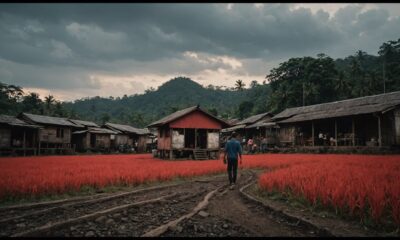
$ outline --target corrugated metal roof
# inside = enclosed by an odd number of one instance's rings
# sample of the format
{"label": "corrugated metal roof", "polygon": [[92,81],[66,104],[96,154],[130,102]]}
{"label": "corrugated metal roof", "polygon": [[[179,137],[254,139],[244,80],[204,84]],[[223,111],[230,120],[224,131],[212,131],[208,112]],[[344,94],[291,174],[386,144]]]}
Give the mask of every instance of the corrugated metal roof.
{"label": "corrugated metal roof", "polygon": [[30,128],[40,128],[40,126],[32,124],[30,124],[22,120],[17,118],[17,117],[6,115],[0,115],[0,123],[7,124],[11,126],[27,127]]}
{"label": "corrugated metal roof", "polygon": [[37,124],[52,125],[66,126],[75,127],[81,127],[83,126],[79,125],[73,123],[69,121],[65,118],[53,117],[40,115],[25,113],[23,113],[23,117],[24,116],[33,122]]}
{"label": "corrugated metal roof", "polygon": [[197,110],[202,112],[214,119],[220,122],[225,126],[230,126],[230,124],[212,115],[206,111],[202,109],[198,106],[195,106],[180,110],[169,115],[159,120],[154,122],[147,126],[148,127],[156,127],[168,123],[186,115],[192,112]]}
{"label": "corrugated metal roof", "polygon": [[121,133],[118,131],[112,130],[104,128],[97,128],[93,127],[92,129],[92,127],[87,130],[91,133],[104,134],[116,134],[114,135]]}
{"label": "corrugated metal roof", "polygon": [[293,108],[289,108],[276,115],[272,119],[281,123],[285,123],[305,121],[327,118],[339,117],[380,112],[382,112],[394,107],[400,105],[400,91],[395,92],[364,97],[333,102]]}
{"label": "corrugated metal roof", "polygon": [[90,133],[99,134],[115,134],[115,135],[120,133],[121,132],[110,130],[111,129],[102,128],[98,128],[92,127],[94,128],[90,128],[83,130],[76,131],[71,134],[80,134],[88,132]]}
{"label": "corrugated metal roof", "polygon": [[239,129],[244,129],[246,125],[244,124],[240,124],[242,125],[238,125],[228,128],[222,129],[221,132],[229,132]]}
{"label": "corrugated metal roof", "polygon": [[77,125],[82,125],[86,127],[101,127],[95,123],[90,121],[86,121],[73,119],[68,119],[68,120]]}
{"label": "corrugated metal roof", "polygon": [[279,128],[279,127],[275,122],[271,122],[271,121],[269,118],[268,120],[256,122],[256,123],[246,126],[245,128],[249,129],[252,128],[262,127],[273,128]]}
{"label": "corrugated metal roof", "polygon": [[129,125],[116,124],[112,123],[106,123],[105,126],[110,128],[113,130],[115,130],[127,133],[132,133],[140,135],[144,135],[149,134],[149,133],[148,129],[141,129],[133,127]]}
{"label": "corrugated metal roof", "polygon": [[263,113],[251,116],[247,118],[236,123],[236,125],[245,124],[251,124],[255,123],[255,122],[260,120],[266,116],[269,115],[273,115],[269,112],[265,112],[267,113]]}

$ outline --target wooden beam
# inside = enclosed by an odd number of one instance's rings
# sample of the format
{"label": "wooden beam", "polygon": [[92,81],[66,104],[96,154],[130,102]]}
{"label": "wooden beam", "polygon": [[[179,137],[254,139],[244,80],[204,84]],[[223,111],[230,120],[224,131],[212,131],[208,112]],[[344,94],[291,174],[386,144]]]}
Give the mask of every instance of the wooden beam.
{"label": "wooden beam", "polygon": [[24,156],[26,156],[26,131],[24,128],[23,137],[23,146]]}
{"label": "wooden beam", "polygon": [[183,132],[184,138],[184,143],[183,145],[185,148],[186,144],[185,140],[186,138],[186,128],[184,128],[183,130],[184,134]]}
{"label": "wooden beam", "polygon": [[352,117],[352,146],[355,146],[355,124],[354,117]]}
{"label": "wooden beam", "polygon": [[195,127],[195,135],[194,133],[195,137],[195,144],[194,149],[197,149],[197,130]]}
{"label": "wooden beam", "polygon": [[312,120],[311,124],[312,122],[312,146],[315,146],[315,143],[314,140],[315,142],[314,137],[314,123]]}
{"label": "wooden beam", "polygon": [[382,146],[382,142],[381,127],[381,117],[382,116],[378,115],[378,143],[380,148]]}
{"label": "wooden beam", "polygon": [[337,135],[337,121],[335,118],[335,145],[337,148],[338,145],[338,143],[337,138],[338,140]]}

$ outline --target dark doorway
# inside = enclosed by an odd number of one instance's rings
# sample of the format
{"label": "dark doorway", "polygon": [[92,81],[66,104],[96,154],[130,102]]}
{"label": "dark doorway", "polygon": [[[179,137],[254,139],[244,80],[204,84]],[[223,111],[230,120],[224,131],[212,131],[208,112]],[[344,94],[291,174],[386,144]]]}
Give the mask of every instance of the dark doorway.
{"label": "dark doorway", "polygon": [[90,134],[90,144],[92,148],[95,148],[96,144],[96,135],[94,134]]}
{"label": "dark doorway", "polygon": [[195,129],[185,129],[185,138],[184,140],[185,144],[185,148],[187,148],[194,149],[195,145]]}
{"label": "dark doorway", "polygon": [[197,132],[197,144],[196,148],[205,149],[207,148],[207,130],[205,129],[198,129]]}

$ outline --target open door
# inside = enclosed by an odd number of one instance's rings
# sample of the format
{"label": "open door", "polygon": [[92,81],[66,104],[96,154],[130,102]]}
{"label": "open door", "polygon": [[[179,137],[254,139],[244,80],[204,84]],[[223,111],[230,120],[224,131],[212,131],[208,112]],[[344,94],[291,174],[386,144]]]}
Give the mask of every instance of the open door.
{"label": "open door", "polygon": [[197,144],[196,148],[202,149],[206,149],[207,147],[207,130],[205,129],[197,129]]}

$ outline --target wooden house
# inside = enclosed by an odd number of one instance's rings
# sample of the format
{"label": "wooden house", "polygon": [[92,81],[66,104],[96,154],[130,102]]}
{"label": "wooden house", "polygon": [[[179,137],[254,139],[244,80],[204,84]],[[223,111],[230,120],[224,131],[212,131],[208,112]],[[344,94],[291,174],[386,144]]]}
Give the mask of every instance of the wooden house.
{"label": "wooden house", "polygon": [[38,139],[38,132],[39,126],[34,124],[30,124],[13,116],[5,115],[0,115],[0,155],[9,154],[13,155],[20,154],[26,155],[26,153],[36,155],[36,151]]}
{"label": "wooden house", "polygon": [[178,157],[188,157],[192,156],[196,159],[216,158],[218,157],[220,148],[219,143],[219,135],[221,129],[229,126],[229,124],[205,111],[198,106],[194,106],[176,112],[148,125],[148,128],[157,128],[157,147],[158,155],[162,158],[168,158],[172,159]]}
{"label": "wooden house", "polygon": [[68,120],[80,127],[76,127],[72,133],[72,143],[74,144],[77,151],[102,151],[109,152],[111,148],[111,139],[121,132],[119,132],[104,128],[102,128],[94,122],[78,120],[72,119]]}
{"label": "wooden house", "polygon": [[116,150],[123,148],[126,149],[134,149],[136,152],[141,153],[146,152],[149,132],[147,129],[141,129],[133,127],[129,125],[125,125],[112,123],[106,123],[103,127],[114,131],[119,133],[115,137],[111,142],[111,146]]}
{"label": "wooden house", "polygon": [[313,146],[367,146],[391,146],[400,145],[400,91],[396,92],[363,97],[333,102],[286,109],[272,118],[280,127],[280,132],[279,139],[282,145]]}
{"label": "wooden house", "polygon": [[25,113],[22,113],[17,117],[29,123],[41,126],[38,132],[38,139],[37,143],[38,149],[38,154],[41,154],[42,152],[49,153],[53,154],[58,152],[61,153],[70,153],[74,151],[71,144],[71,133],[73,128],[80,127],[75,124],[69,121],[65,118],[45,116]]}
{"label": "wooden house", "polygon": [[225,139],[229,137],[230,133],[234,131],[238,133],[238,138],[241,142],[243,139],[256,138],[259,140],[264,137],[266,137],[269,144],[274,145],[277,141],[277,137],[279,126],[271,120],[273,114],[269,112],[265,112],[267,113],[263,113],[251,116],[235,123],[234,126],[228,128],[222,129],[222,134]]}

